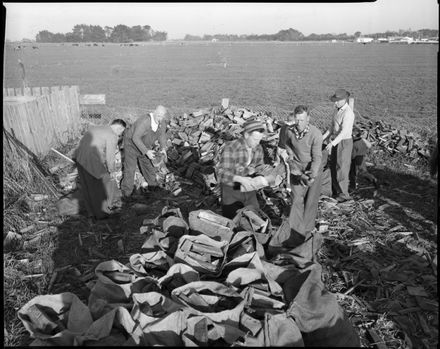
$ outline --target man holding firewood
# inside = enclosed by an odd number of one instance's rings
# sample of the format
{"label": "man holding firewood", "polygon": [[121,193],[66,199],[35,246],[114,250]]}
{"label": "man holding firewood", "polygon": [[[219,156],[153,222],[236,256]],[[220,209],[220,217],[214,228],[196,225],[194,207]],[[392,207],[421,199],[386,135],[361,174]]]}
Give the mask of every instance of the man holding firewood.
{"label": "man holding firewood", "polygon": [[246,206],[252,206],[259,209],[256,191],[274,182],[274,176],[270,175],[259,175],[256,170],[264,164],[264,158],[263,149],[260,142],[265,135],[266,129],[265,124],[256,119],[249,119],[243,125],[242,138],[227,142],[220,155],[216,167],[217,177],[221,187],[222,211],[223,216],[232,219],[236,214],[238,210]]}
{"label": "man holding firewood", "polygon": [[[129,129],[125,133],[123,144],[123,152],[124,156],[123,167],[123,176],[121,184],[122,193],[124,198],[130,197],[134,188],[134,178],[137,165],[139,165],[140,171],[142,175],[148,183],[148,189],[151,191],[156,191],[160,189],[156,176],[156,162],[161,158],[166,160],[166,123],[167,109],[160,104],[152,113],[139,117]],[[160,150],[156,152],[155,147],[158,142]]]}

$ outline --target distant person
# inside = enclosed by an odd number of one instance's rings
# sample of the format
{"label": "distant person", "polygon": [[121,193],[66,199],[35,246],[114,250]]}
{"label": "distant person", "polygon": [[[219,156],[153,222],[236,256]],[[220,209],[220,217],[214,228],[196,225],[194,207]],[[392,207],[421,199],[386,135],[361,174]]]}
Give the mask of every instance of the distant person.
{"label": "distant person", "polygon": [[350,184],[349,185],[349,189],[353,191],[357,189],[358,181],[359,177],[364,177],[373,183],[377,187],[378,183],[376,177],[369,172],[366,166],[365,157],[368,153],[372,145],[363,135],[363,131],[356,127],[353,127],[353,147],[351,159],[351,163],[349,177]]}
{"label": "distant person", "polygon": [[[152,192],[158,192],[160,189],[156,176],[157,170],[153,162],[159,157],[166,158],[166,123],[167,109],[163,106],[159,104],[153,112],[138,118],[131,127],[129,127],[125,133],[123,144],[123,152],[124,156],[123,165],[123,175],[121,187],[123,198],[127,198],[132,195],[134,187],[134,178],[137,165],[139,165],[140,172],[148,184],[148,190]],[[158,153],[154,150],[158,142],[160,149]]]}
{"label": "distant person", "polygon": [[79,181],[79,189],[89,216],[96,219],[100,219],[108,217],[112,212],[113,202],[119,198],[115,170],[115,155],[118,148],[118,143],[119,139],[126,127],[126,122],[120,119],[114,119],[110,125],[91,126],[82,138],[77,149],[76,149],[73,157],[77,165]]}
{"label": "distant person", "polygon": [[315,227],[315,221],[318,209],[318,203],[321,192],[321,179],[323,167],[321,166],[322,152],[322,135],[320,130],[310,123],[310,117],[306,106],[300,105],[294,108],[293,114],[289,116],[287,123],[281,128],[280,133],[278,148],[279,155],[289,164],[291,180],[291,190],[292,204],[289,217],[289,222],[291,230],[294,234],[298,234],[299,244],[306,240]]}
{"label": "distant person", "polygon": [[259,209],[256,191],[272,183],[275,179],[270,176],[264,176],[256,174],[256,168],[264,164],[264,158],[263,149],[260,143],[266,132],[265,124],[258,120],[254,119],[249,119],[243,125],[242,137],[238,139],[227,142],[219,156],[219,160],[216,166],[216,174],[221,187],[222,215],[230,219],[234,218],[238,210],[246,206],[252,206]]}
{"label": "distant person", "polygon": [[324,142],[330,135],[330,138],[326,148],[330,155],[330,165],[332,181],[332,191],[333,195],[340,203],[351,199],[348,192],[349,182],[349,176],[351,161],[351,157],[353,145],[352,132],[355,116],[353,111],[349,105],[348,100],[350,93],[343,89],[337,89],[330,99],[335,104],[336,110],[332,118],[331,126],[323,135]]}

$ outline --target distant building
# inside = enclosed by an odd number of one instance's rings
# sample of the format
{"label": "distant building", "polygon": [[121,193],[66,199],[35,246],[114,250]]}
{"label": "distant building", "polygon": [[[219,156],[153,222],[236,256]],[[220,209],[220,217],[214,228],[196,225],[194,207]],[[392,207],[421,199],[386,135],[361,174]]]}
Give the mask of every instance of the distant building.
{"label": "distant building", "polygon": [[219,41],[215,38],[214,38],[210,41],[212,42],[216,42]]}
{"label": "distant building", "polygon": [[362,43],[364,44],[373,42],[374,39],[369,37],[360,37],[356,39],[357,44],[358,43]]}
{"label": "distant building", "polygon": [[409,44],[412,44],[414,41],[414,39],[410,37],[390,37],[389,39],[389,43]]}
{"label": "distant building", "polygon": [[379,38],[376,40],[380,43],[388,43],[389,41],[389,39],[387,38]]}

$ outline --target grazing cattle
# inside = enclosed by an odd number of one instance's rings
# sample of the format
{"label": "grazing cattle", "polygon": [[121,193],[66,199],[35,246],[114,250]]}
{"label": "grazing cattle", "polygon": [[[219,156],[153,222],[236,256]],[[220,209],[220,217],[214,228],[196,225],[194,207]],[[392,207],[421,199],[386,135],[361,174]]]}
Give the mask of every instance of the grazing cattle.
{"label": "grazing cattle", "polygon": [[14,48],[15,51],[20,50],[25,48],[25,46],[21,46],[19,45],[15,47]]}
{"label": "grazing cattle", "polygon": [[79,44],[75,43],[73,44],[71,45],[73,46],[79,46]]}
{"label": "grazing cattle", "polygon": [[97,43],[93,43],[93,46],[98,46],[98,44]]}
{"label": "grazing cattle", "polygon": [[32,46],[32,49],[38,49],[40,48],[36,46]]}

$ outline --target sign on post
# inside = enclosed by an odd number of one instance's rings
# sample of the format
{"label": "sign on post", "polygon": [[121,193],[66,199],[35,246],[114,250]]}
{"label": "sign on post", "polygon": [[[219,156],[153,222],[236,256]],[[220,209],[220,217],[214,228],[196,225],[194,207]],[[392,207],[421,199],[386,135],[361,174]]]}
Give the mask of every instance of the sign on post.
{"label": "sign on post", "polygon": [[84,94],[86,95],[80,95],[79,97],[79,101],[80,105],[105,105],[105,94],[92,94],[94,95],[88,94]]}

